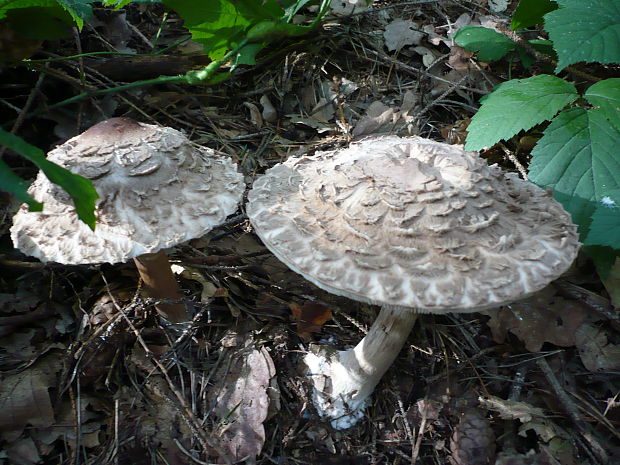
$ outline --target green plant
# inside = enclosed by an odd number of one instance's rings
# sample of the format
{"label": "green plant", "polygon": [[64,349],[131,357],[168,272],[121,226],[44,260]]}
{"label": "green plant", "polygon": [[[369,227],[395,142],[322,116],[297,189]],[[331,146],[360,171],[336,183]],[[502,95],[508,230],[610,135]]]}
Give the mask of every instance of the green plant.
{"label": "green plant", "polygon": [[[0,144],[9,148],[20,154],[42,170],[49,180],[65,189],[74,201],[79,218],[94,231],[96,219],[94,213],[95,201],[99,197],[90,180],[75,174],[47,160],[43,152],[38,148],[29,144],[19,137],[0,129]],[[19,201],[26,203],[31,211],[41,211],[43,205],[32,198],[27,192],[28,184],[20,178],[0,158],[0,188],[14,195]]]}
{"label": "green plant", "polygon": [[[479,150],[512,137],[541,123],[550,121],[532,152],[528,176],[531,181],[541,186],[553,189],[553,194],[571,214],[579,229],[581,239],[603,273],[620,253],[620,161],[618,154],[620,143],[620,78],[599,79],[576,69],[569,68],[582,82],[584,77],[594,83],[580,93],[565,73],[562,77],[546,74],[503,82],[481,101],[481,106],[469,125],[465,149]],[[579,62],[620,63],[620,43],[617,39],[620,29],[620,0],[522,0],[514,14],[512,25],[514,30],[543,22],[557,57],[554,74],[558,74]],[[534,44],[510,38],[495,31],[469,27],[460,29],[454,38],[457,44],[489,61],[500,59],[510,52],[531,53]]]}
{"label": "green plant", "polygon": [[[256,55],[267,46],[282,38],[303,36],[312,31],[328,11],[331,0],[163,0],[165,4],[180,15],[185,21],[185,25],[195,41],[203,45],[206,53],[212,61],[205,68],[190,71],[183,75],[165,76],[92,92],[80,94],[58,103],[47,106],[48,110],[89,97],[147,85],[174,82],[188,84],[206,83],[214,84],[232,76],[234,69],[240,65],[256,65]],[[39,149],[28,144],[17,136],[1,131],[0,136],[0,145],[6,145],[35,163],[50,179],[65,189],[74,200],[79,218],[93,228],[95,224],[94,209],[95,193],[91,183],[87,179],[74,176],[60,175],[62,168],[46,160]],[[0,0],[0,19],[15,16],[23,17],[26,12],[14,13],[23,9],[32,15],[46,14],[53,10],[59,19],[61,26],[75,25],[81,28],[84,20],[92,14],[90,4],[94,0]],[[28,204],[30,210],[43,208],[27,194],[27,183],[20,178],[0,159],[0,189],[9,192]],[[318,11],[313,21],[307,25],[291,24],[293,18],[302,7],[317,4]],[[133,2],[158,2],[158,0],[105,0],[104,5],[119,8]],[[33,31],[24,26],[25,35],[39,34],[39,38],[57,38],[52,32]],[[231,65],[224,71],[219,71],[225,65]],[[62,27],[54,33],[61,34]]]}

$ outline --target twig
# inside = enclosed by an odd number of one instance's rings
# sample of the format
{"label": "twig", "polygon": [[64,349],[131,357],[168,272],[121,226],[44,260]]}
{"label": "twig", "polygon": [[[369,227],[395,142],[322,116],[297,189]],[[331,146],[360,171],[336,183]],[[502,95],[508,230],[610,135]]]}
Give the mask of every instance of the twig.
{"label": "twig", "polygon": [[[500,24],[497,24],[497,28],[499,32],[522,47],[539,61],[548,63],[557,66],[557,61],[552,59],[546,55],[539,52],[533,48],[531,44],[514,31],[507,29]],[[574,75],[592,82],[597,82],[603,80],[600,78],[575,68],[572,66],[566,66],[564,69]]]}
{"label": "twig", "polygon": [[608,463],[609,459],[604,449],[593,436],[587,425],[581,416],[577,408],[569,396],[563,388],[544,357],[537,360],[537,364],[542,371],[561,403],[568,415],[592,450],[592,452],[602,464]]}
{"label": "twig", "polygon": [[118,303],[110,291],[106,280],[106,289],[113,303],[128,325],[135,336],[137,341],[145,352],[148,359],[154,364],[156,368],[166,381],[170,389],[175,396],[180,405],[184,420],[200,443],[205,454],[208,454],[209,448],[213,449],[220,457],[226,465],[233,465],[226,453],[220,447],[207,437],[201,429],[200,423],[194,414],[188,406],[184,396],[177,390],[166,368],[152,352],[133,323],[128,317],[124,310]]}
{"label": "twig", "polygon": [[[17,118],[15,119],[10,131],[12,134],[16,134],[26,117],[27,113],[33,102],[35,97],[39,92],[41,86],[45,77],[45,73],[41,73],[38,79],[28,97],[24,106],[19,113]],[[7,146],[0,146],[0,159],[1,159]]]}
{"label": "twig", "polygon": [[523,166],[512,151],[511,151],[502,143],[498,144],[502,149],[505,155],[515,166],[519,172],[522,178],[527,181],[528,179],[527,172]]}
{"label": "twig", "polygon": [[427,411],[428,407],[425,402],[424,408],[420,409],[422,416],[420,424],[418,428],[417,436],[415,444],[412,451],[411,459],[411,463],[415,464],[419,455],[421,444],[424,434],[426,428],[427,418]]}

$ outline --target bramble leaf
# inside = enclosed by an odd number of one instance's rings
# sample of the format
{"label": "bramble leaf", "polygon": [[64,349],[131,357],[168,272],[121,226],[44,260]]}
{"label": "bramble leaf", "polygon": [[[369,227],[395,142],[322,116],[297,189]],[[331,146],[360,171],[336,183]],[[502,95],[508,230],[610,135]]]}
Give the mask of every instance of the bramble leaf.
{"label": "bramble leaf", "polygon": [[557,77],[549,75],[539,75],[531,78],[507,81],[497,86],[495,90],[484,98],[480,108],[473,118],[468,128],[468,136],[465,146],[466,150],[477,150],[494,145],[498,141],[512,137],[520,131],[529,129],[535,125],[552,118],[558,111],[578,98],[578,93],[573,85]]}
{"label": "bramble leaf", "polygon": [[553,120],[532,152],[532,158],[529,168],[529,179],[540,186],[553,188],[555,196],[573,216],[573,221],[580,226],[580,232],[584,235],[592,234],[595,224],[590,224],[592,215],[600,202],[606,203],[604,199],[620,189],[620,160],[617,156],[617,149],[620,145],[620,130],[609,124],[605,111],[599,108],[590,110],[574,108],[562,112]]}
{"label": "bramble leaf", "polygon": [[521,28],[526,28],[543,22],[543,15],[558,8],[557,4],[549,0],[521,0],[514,13],[511,24],[511,28],[514,30]]}
{"label": "bramble leaf", "polygon": [[460,46],[471,52],[476,52],[479,60],[485,62],[499,60],[509,52],[515,49],[516,43],[505,36],[489,28],[472,26],[465,26],[457,31],[454,37],[455,43]]}
{"label": "bramble leaf", "polygon": [[[19,137],[15,135],[0,129],[0,144],[4,145],[20,154],[40,168],[50,181],[62,187],[73,199],[78,217],[93,230],[95,229],[96,218],[94,213],[95,207],[95,201],[99,197],[90,180],[79,175],[72,173],[68,170],[48,160],[40,149],[31,145]],[[2,188],[4,191],[4,184]]]}
{"label": "bramble leaf", "polygon": [[607,116],[610,123],[620,130],[620,78],[610,78],[596,83],[587,89],[584,96],[593,106],[601,108]]}
{"label": "bramble leaf", "polygon": [[165,0],[164,3],[179,14],[185,20],[185,27],[191,32],[193,40],[203,45],[208,55],[213,61],[221,58],[241,41],[244,32],[251,24],[251,19],[241,15],[236,6],[228,0],[211,0],[207,1],[197,0],[192,1],[182,0]]}
{"label": "bramble leaf", "polygon": [[616,232],[620,231],[620,190],[616,190],[603,197],[600,202],[596,204],[595,210],[592,216],[590,228],[587,236],[584,241],[584,245],[600,245],[612,247],[616,249],[620,249],[620,235]]}
{"label": "bramble leaf", "polygon": [[545,28],[554,44],[558,56],[557,73],[569,65],[579,62],[620,63],[620,42],[618,38],[620,34],[620,2],[607,0],[556,0],[559,6],[557,10],[545,14]]}

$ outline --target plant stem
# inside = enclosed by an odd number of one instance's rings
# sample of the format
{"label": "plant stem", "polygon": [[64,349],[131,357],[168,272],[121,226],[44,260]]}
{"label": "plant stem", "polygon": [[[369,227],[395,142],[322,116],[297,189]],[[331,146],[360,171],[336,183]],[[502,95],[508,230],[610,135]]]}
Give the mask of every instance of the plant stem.
{"label": "plant stem", "polygon": [[85,98],[108,94],[115,93],[134,88],[157,84],[170,83],[184,83],[192,85],[205,81],[212,77],[220,67],[241,50],[248,43],[248,39],[244,39],[233,49],[228,52],[221,58],[210,63],[205,67],[197,71],[190,71],[183,75],[171,76],[161,76],[156,78],[138,81],[110,88],[89,92],[84,92],[69,98],[48,106],[44,109],[33,112],[26,115],[29,117],[35,116],[47,111],[67,105],[81,100]]}

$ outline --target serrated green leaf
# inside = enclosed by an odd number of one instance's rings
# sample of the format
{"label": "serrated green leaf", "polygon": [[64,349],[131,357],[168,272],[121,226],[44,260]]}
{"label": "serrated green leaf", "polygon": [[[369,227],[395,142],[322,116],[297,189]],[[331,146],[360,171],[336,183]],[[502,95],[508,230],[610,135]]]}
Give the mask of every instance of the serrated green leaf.
{"label": "serrated green leaf", "polygon": [[556,0],[560,8],[545,15],[545,28],[554,44],[558,56],[557,73],[569,65],[580,62],[620,63],[620,15],[620,2],[616,0]]}
{"label": "serrated green leaf", "polygon": [[43,205],[35,200],[32,196],[29,195],[27,191],[29,184],[14,173],[6,163],[0,159],[0,190],[7,192],[15,197],[20,202],[28,204],[30,211],[42,211]]}
{"label": "serrated green leaf", "polygon": [[604,111],[609,120],[616,128],[620,130],[620,78],[610,78],[596,83],[587,89],[584,96],[593,106],[598,107]]}
{"label": "serrated green leaf", "polygon": [[611,192],[606,195],[596,204],[594,212],[592,216],[589,231],[583,243],[586,245],[608,246],[620,250],[620,190]]}
{"label": "serrated green leaf", "polygon": [[511,27],[513,30],[530,27],[543,22],[543,15],[558,8],[557,4],[549,0],[521,0],[514,13],[512,18]]}
{"label": "serrated green leaf", "polygon": [[243,16],[233,3],[228,0],[164,0],[165,4],[179,14],[184,20],[185,26],[192,35],[193,40],[203,45],[209,57],[213,60],[217,60],[221,58],[238,44],[242,38],[244,31],[256,20]]}
{"label": "serrated green leaf", "polygon": [[457,31],[453,38],[456,44],[464,48],[468,51],[477,52],[478,59],[485,62],[495,61],[500,59],[516,47],[516,43],[505,36],[491,29],[483,27],[465,26]]}
{"label": "serrated green leaf", "polygon": [[558,111],[578,98],[578,93],[573,85],[557,77],[549,75],[539,75],[527,79],[513,80],[500,84],[494,91],[483,99],[481,107],[474,116],[468,128],[468,134],[465,146],[466,150],[479,150],[485,147],[489,147],[501,140],[510,138],[520,131],[529,129],[535,125],[552,118]]}
{"label": "serrated green leaf", "polygon": [[15,135],[0,129],[0,144],[4,145],[20,154],[40,168],[49,180],[63,188],[73,199],[78,217],[92,229],[95,229],[96,218],[94,213],[95,207],[95,201],[99,197],[90,180],[79,175],[77,175],[64,168],[49,161],[40,149],[27,143],[27,142]]}
{"label": "serrated green leaf", "polygon": [[91,5],[97,0],[58,0],[58,1],[72,17],[78,27],[79,31],[83,28],[84,20],[90,19],[93,15],[93,11]]}
{"label": "serrated green leaf", "polygon": [[573,216],[573,221],[579,225],[581,234],[588,234],[592,215],[597,205],[607,196],[620,189],[620,160],[617,156],[617,149],[620,145],[620,131],[609,123],[604,112],[600,109],[586,110],[582,108],[574,108],[562,112],[553,120],[532,152],[532,158],[529,168],[529,179],[540,186],[553,188],[555,196]]}

